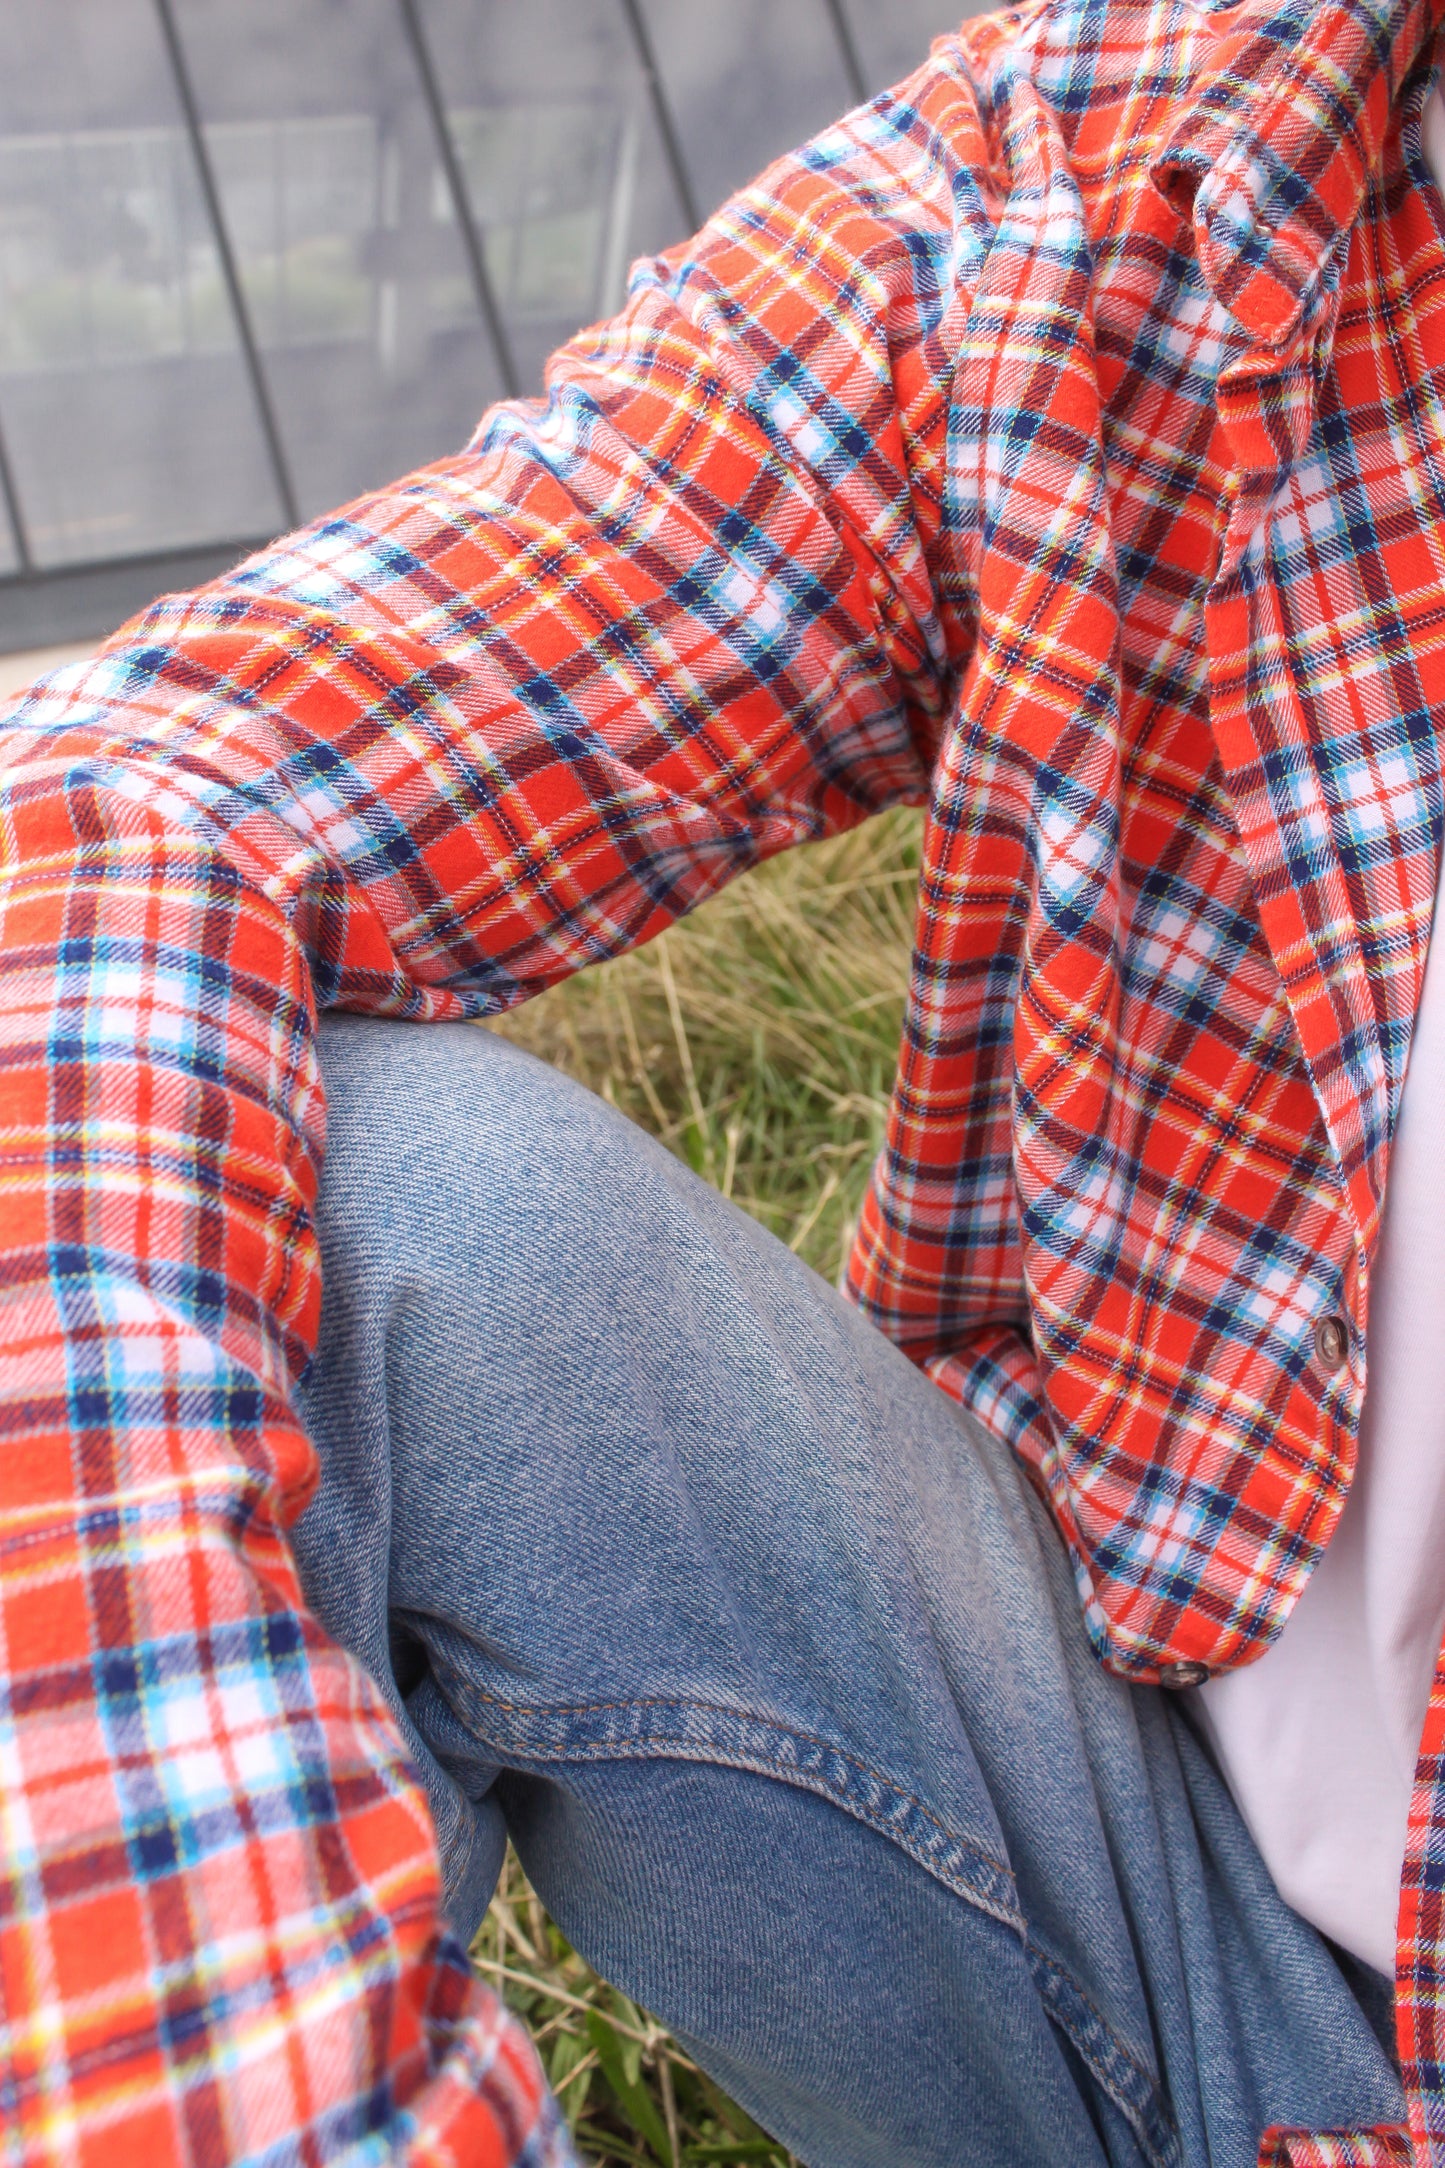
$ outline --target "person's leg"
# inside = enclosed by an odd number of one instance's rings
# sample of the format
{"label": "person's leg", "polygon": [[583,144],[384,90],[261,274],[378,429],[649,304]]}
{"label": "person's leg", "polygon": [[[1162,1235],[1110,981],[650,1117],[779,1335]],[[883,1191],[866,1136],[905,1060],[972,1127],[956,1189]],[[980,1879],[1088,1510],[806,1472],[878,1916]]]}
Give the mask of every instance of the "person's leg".
{"label": "person's leg", "polygon": [[486,1032],[329,1020],[322,1037],[330,1132],[320,1217],[325,1264],[322,1341],[305,1396],[324,1486],[296,1532],[302,1571],[319,1616],[366,1661],[401,1711],[435,1809],[451,1904],[463,1934],[481,1918],[509,1829],[542,1896],[579,1949],[683,2037],[741,2102],[815,2168],[1004,2168],[1150,2161],[1251,2168],[1265,2122],[1354,2127],[1402,2112],[1396,2076],[1322,1942],[1280,1902],[1216,1774],[1167,1696],[1110,1680],[1089,1655],[1061,1545],[1015,1464],[790,1253],[600,1102]]}

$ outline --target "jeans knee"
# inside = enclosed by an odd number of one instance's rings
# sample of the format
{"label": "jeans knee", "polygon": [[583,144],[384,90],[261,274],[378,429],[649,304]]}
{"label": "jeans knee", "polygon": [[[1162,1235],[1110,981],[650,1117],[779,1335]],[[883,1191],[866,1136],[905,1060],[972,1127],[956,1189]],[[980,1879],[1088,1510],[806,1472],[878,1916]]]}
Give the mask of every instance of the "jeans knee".
{"label": "jeans knee", "polygon": [[526,1269],[538,1244],[552,1254],[585,1241],[599,1164],[632,1150],[629,1126],[577,1083],[492,1033],[467,1025],[419,1026],[336,1015],[323,1017],[318,1047],[327,1101],[327,1143],[318,1215],[329,1286],[378,1273],[392,1279],[418,1267],[430,1278],[451,1268],[469,1277],[490,1264]]}
{"label": "jeans knee", "polygon": [[512,1418],[517,1396],[529,1389],[579,1405],[591,1390],[618,1392],[620,1372],[635,1385],[639,1365],[666,1375],[685,1374],[709,1345],[737,1349],[750,1330],[760,1284],[775,1298],[790,1275],[805,1307],[812,1303],[812,1276],[654,1140],[585,1088],[497,1036],[469,1026],[419,1026],[345,1019],[324,1023],[320,1054],[328,1101],[328,1144],[317,1214],[323,1257],[322,1328],[316,1375],[331,1395],[377,1390],[381,1377],[412,1413],[455,1422],[458,1395]]}
{"label": "jeans knee", "polygon": [[592,1095],[546,1063],[486,1029],[468,1024],[410,1024],[327,1012],[320,1020],[318,1051],[327,1101],[327,1170],[349,1174],[349,1162],[361,1158],[373,1195],[381,1169],[410,1188],[422,1177],[431,1191],[448,1186],[469,1191],[478,1173],[490,1174],[543,1139],[551,1155],[592,1101]]}

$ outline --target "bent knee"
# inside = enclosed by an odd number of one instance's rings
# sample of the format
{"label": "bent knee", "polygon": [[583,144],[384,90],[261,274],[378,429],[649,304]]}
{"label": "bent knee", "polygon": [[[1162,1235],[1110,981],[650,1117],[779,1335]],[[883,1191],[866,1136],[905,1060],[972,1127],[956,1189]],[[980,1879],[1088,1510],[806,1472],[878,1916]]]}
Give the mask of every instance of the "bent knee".
{"label": "bent knee", "polygon": [[[695,1180],[653,1140],[577,1082],[494,1034],[470,1025],[418,1025],[332,1014],[321,1019],[319,1055],[327,1103],[327,1139],[318,1217],[330,1278],[404,1263],[471,1272],[488,1256],[506,1255],[520,1267],[544,1256],[595,1254],[598,1242],[646,1219],[655,1192]],[[678,1201],[674,1194],[654,1208],[675,1219]]]}

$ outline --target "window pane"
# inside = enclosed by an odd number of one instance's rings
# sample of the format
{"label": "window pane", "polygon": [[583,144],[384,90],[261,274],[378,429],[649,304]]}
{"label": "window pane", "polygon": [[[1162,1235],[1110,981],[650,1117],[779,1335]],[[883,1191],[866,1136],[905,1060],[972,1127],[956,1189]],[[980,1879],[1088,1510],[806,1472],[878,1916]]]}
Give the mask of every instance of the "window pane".
{"label": "window pane", "polygon": [[178,0],[177,13],[228,226],[303,517],[458,448],[502,386],[497,361],[485,329],[417,70],[392,0]]}
{"label": "window pane", "polygon": [[706,213],[770,161],[838,118],[853,102],[836,37],[824,0],[643,0],[643,9],[700,210]]}
{"label": "window pane", "polygon": [[954,30],[965,17],[982,11],[992,0],[967,6],[956,0],[898,0],[843,0],[870,94],[885,88],[909,75],[926,57],[933,39]]}
{"label": "window pane", "polygon": [[150,0],[47,0],[43,7],[7,10],[5,67],[0,72],[0,416],[34,557],[46,566],[274,532],[281,513],[187,137]]}
{"label": "window pane", "polygon": [[630,260],[686,237],[688,223],[673,185],[644,78],[619,0],[529,0],[529,5],[478,6],[475,0],[425,0],[423,17],[476,224],[483,235],[487,263],[524,389],[540,388],[542,359],[576,327],[616,311]]}

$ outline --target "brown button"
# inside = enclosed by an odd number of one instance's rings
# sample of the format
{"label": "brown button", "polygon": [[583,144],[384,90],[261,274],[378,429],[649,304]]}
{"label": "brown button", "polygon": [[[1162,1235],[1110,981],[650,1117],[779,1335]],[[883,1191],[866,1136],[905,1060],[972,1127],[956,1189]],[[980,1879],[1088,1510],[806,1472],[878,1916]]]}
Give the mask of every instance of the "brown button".
{"label": "brown button", "polygon": [[1329,1373],[1337,1372],[1346,1362],[1349,1349],[1348,1327],[1344,1319],[1336,1314],[1321,1319],[1316,1327],[1314,1337],[1315,1352],[1320,1365]]}
{"label": "brown button", "polygon": [[1210,1676],[1209,1667],[1200,1661],[1185,1660],[1166,1664],[1160,1669],[1160,1685],[1175,1690],[1196,1687],[1206,1683]]}

